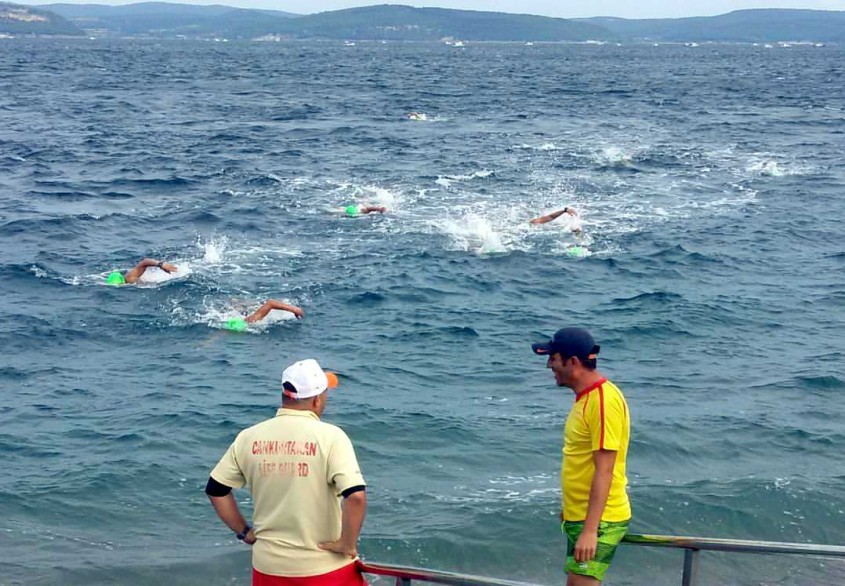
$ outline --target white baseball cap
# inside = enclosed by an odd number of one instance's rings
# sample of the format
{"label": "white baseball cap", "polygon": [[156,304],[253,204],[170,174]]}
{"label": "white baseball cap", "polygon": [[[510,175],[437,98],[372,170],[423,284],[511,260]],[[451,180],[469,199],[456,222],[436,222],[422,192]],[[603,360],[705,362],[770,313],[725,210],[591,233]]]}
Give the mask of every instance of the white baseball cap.
{"label": "white baseball cap", "polygon": [[318,396],[330,388],[335,388],[339,381],[334,373],[324,371],[315,359],[307,359],[293,363],[284,370],[282,376],[282,385],[288,384],[290,388],[284,389],[283,394],[293,399],[304,399]]}

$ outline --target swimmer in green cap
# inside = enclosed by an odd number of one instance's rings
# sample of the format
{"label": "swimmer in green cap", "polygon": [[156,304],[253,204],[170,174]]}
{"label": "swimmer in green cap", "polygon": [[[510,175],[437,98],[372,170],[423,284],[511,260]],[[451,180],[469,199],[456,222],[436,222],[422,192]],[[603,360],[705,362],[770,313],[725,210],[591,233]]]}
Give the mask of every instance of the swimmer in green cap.
{"label": "swimmer in green cap", "polygon": [[384,214],[387,210],[387,208],[383,206],[361,206],[354,204],[344,207],[344,212],[347,217],[356,217],[360,215],[364,215],[375,212]]}
{"label": "swimmer in green cap", "polygon": [[106,284],[113,286],[119,286],[125,284],[125,279],[122,273],[117,270],[113,270],[115,271],[110,272],[106,279]]}
{"label": "swimmer in green cap", "polygon": [[298,319],[302,319],[304,315],[303,309],[281,301],[270,299],[265,302],[255,311],[245,318],[239,317],[229,318],[224,325],[225,329],[232,331],[241,332],[245,331],[250,323],[254,323],[263,319],[273,310],[287,311],[293,314]]}
{"label": "swimmer in green cap", "polygon": [[247,326],[246,320],[243,318],[231,318],[226,321],[225,325],[225,329],[232,331],[238,332],[242,332],[246,330]]}
{"label": "swimmer in green cap", "polygon": [[106,284],[114,286],[119,286],[125,284],[132,284],[137,282],[148,268],[152,267],[156,267],[168,273],[172,273],[178,269],[175,265],[154,259],[145,258],[141,261],[132,269],[124,274],[116,270],[110,272],[106,279]]}

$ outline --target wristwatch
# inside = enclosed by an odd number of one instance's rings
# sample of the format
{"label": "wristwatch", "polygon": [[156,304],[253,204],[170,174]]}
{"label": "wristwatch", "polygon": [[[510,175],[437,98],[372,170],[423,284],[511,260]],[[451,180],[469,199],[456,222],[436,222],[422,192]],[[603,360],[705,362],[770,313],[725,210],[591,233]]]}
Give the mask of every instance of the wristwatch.
{"label": "wristwatch", "polygon": [[251,525],[247,524],[245,528],[241,532],[236,534],[237,539],[241,541],[245,539],[252,527]]}

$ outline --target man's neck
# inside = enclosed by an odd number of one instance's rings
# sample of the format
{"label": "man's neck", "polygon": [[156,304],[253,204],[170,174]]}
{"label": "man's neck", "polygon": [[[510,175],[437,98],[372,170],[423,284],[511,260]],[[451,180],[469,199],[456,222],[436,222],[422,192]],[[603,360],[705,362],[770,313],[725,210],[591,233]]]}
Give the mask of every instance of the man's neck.
{"label": "man's neck", "polygon": [[576,396],[577,395],[593,386],[600,381],[605,378],[599,371],[595,370],[591,371],[588,371],[574,383],[575,384],[571,387]]}
{"label": "man's neck", "polygon": [[295,403],[287,403],[283,402],[282,407],[283,409],[299,411],[309,411],[315,414],[319,418],[320,415],[312,408],[309,406],[296,405]]}

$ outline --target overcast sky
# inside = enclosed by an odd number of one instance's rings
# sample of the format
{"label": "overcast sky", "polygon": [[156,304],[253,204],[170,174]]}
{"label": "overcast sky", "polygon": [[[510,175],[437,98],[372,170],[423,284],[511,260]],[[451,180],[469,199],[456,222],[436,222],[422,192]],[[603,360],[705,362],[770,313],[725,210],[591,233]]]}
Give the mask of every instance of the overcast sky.
{"label": "overcast sky", "polygon": [[[445,8],[534,14],[566,18],[598,16],[614,16],[628,18],[671,18],[689,16],[707,16],[726,13],[734,10],[754,8],[798,8],[828,10],[845,10],[845,0],[585,0],[467,0],[405,1],[375,0],[371,1],[351,0],[168,0],[174,3],[195,4],[218,4],[248,8],[264,8],[304,14],[385,3]],[[60,2],[78,4],[130,4],[140,0],[12,0],[18,3],[34,5]]]}

